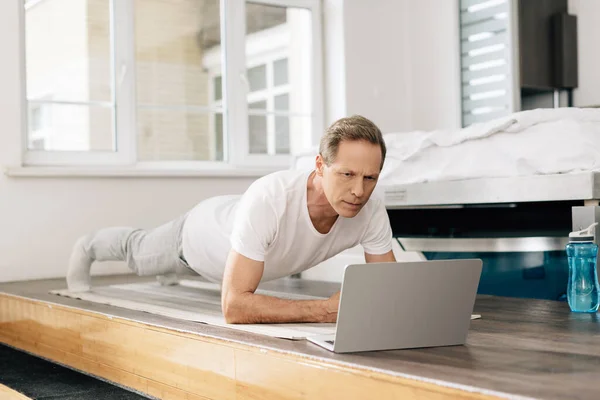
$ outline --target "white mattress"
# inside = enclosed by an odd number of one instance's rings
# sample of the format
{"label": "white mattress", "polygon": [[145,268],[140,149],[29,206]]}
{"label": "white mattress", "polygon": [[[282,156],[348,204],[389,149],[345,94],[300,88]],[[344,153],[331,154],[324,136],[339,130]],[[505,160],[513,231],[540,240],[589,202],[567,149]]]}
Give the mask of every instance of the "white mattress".
{"label": "white mattress", "polygon": [[542,175],[552,175],[595,171],[600,170],[600,109],[551,109],[524,112],[490,122],[455,131],[414,132],[385,135],[388,153],[380,181],[386,185],[391,185],[487,178],[524,177]]}

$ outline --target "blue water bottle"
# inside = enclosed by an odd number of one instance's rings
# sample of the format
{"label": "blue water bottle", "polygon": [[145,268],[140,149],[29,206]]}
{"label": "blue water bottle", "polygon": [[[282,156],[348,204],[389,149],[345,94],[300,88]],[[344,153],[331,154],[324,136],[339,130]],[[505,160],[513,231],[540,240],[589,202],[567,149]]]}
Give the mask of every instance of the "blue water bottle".
{"label": "blue water bottle", "polygon": [[599,305],[599,286],[597,274],[597,262],[598,246],[594,242],[594,227],[599,223],[595,223],[586,229],[569,234],[569,243],[566,247],[569,267],[569,276],[567,292],[567,300],[572,312],[576,312],[593,313],[597,312]]}

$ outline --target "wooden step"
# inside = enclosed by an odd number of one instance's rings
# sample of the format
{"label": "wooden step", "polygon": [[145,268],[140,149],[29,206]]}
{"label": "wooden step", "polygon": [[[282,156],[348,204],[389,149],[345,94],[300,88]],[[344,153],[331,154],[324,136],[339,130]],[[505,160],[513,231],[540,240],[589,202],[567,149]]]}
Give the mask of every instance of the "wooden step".
{"label": "wooden step", "polygon": [[31,400],[30,398],[1,384],[0,385],[0,399],[3,400]]}
{"label": "wooden step", "polygon": [[218,337],[191,333],[98,312],[0,292],[0,341],[12,346],[93,375],[162,399],[372,399],[481,399],[494,397],[391,374],[351,366],[331,360],[325,361],[311,356],[276,350],[271,347],[245,344]]}

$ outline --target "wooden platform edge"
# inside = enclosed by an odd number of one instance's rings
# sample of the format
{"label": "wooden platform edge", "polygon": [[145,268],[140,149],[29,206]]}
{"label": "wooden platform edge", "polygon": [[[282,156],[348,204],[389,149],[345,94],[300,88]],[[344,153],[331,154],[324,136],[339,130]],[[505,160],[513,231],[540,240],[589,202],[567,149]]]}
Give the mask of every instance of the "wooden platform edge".
{"label": "wooden platform edge", "polygon": [[1,384],[0,385],[0,399],[5,400],[30,400],[32,399],[28,397],[21,393]]}
{"label": "wooden platform edge", "polygon": [[211,399],[303,399],[307,398],[330,399],[362,399],[366,398],[389,399],[489,399],[502,398],[492,394],[469,391],[365,369],[351,368],[346,365],[318,360],[307,357],[190,333],[185,333],[80,309],[57,305],[0,292],[0,341],[11,346],[160,399],[190,400]]}

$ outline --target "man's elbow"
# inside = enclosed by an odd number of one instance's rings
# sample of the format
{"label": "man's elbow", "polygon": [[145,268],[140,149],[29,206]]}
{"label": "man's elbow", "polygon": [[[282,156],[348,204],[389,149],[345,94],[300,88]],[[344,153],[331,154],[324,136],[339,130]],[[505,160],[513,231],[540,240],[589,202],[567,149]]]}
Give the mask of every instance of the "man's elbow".
{"label": "man's elbow", "polygon": [[222,300],[222,310],[226,323],[231,324],[237,324],[244,323],[242,311],[240,305],[239,296],[233,295],[225,295]]}

